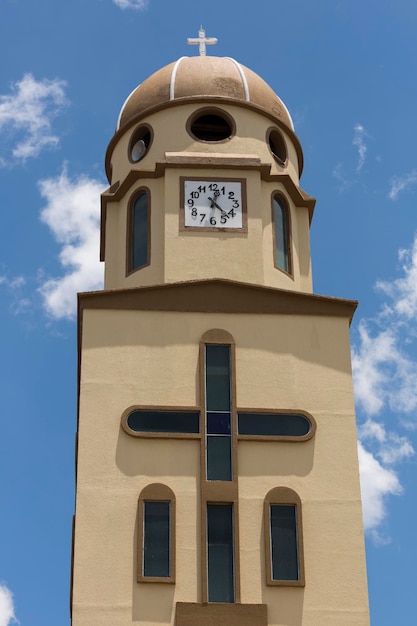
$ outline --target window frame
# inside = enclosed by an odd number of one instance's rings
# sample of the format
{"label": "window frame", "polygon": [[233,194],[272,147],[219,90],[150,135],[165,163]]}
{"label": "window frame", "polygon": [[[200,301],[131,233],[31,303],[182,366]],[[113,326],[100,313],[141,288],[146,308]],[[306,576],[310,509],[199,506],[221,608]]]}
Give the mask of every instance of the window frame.
{"label": "window frame", "polygon": [[[257,441],[280,441],[292,443],[300,443],[312,439],[315,435],[317,427],[317,424],[313,416],[305,410],[287,409],[269,409],[261,408],[259,409],[237,408],[237,436],[238,440]],[[239,433],[239,415],[247,413],[253,414],[290,415],[299,415],[304,417],[310,424],[310,431],[304,435],[299,436],[287,435],[275,435],[253,434],[243,434]]]}
{"label": "window frame", "polygon": [[[236,558],[235,547],[236,543],[235,538],[235,514],[237,506],[235,503],[223,502],[206,502],[206,516],[207,538],[206,546],[207,578],[207,602],[211,604],[219,603],[228,604],[236,604]],[[229,600],[216,600],[210,599],[211,580],[210,575],[210,550],[217,544],[210,543],[209,538],[210,533],[209,514],[209,507],[226,507],[230,510],[231,532],[230,536],[231,566],[231,580],[230,580],[233,599]],[[214,530],[212,525],[211,530]]]}
{"label": "window frame", "polygon": [[[137,582],[175,584],[176,557],[176,500],[174,492],[166,485],[159,483],[153,483],[143,488],[139,496],[138,502],[137,525]],[[145,531],[144,524],[145,502],[170,502],[169,510],[170,514],[169,523],[170,532],[169,539],[169,557],[170,573],[168,577],[145,576],[144,571],[144,551]]]}
{"label": "window frame", "polygon": [[[267,129],[266,136],[266,141],[269,149],[275,161],[281,168],[285,168],[288,164],[288,152],[287,143],[285,137],[283,133],[277,126],[272,126]],[[279,139],[282,143],[282,146],[285,153],[285,159],[282,159],[279,155],[274,152],[272,144],[273,140],[270,136],[276,133],[279,137]]]}
{"label": "window frame", "polygon": [[[234,585],[234,604],[239,604],[241,600],[240,577],[240,546],[238,480],[238,467],[236,415],[236,345],[233,337],[226,329],[212,328],[204,333],[200,339],[199,362],[199,380],[201,412],[201,432],[200,455],[201,470],[200,479],[201,495],[200,499],[201,531],[201,570],[202,574],[201,583],[201,595],[203,604],[208,602],[208,559],[207,548],[208,544],[207,523],[207,504],[224,504],[233,505],[233,526],[234,530],[233,543]],[[207,430],[206,416],[205,379],[205,347],[209,344],[230,345],[231,396],[232,406],[231,410],[232,420],[231,424],[232,430],[232,481],[207,480],[206,469],[206,452],[205,437]]]}
{"label": "window frame", "polygon": [[[205,343],[204,348],[204,359],[205,381],[204,393],[205,401],[205,430],[206,460],[205,475],[207,481],[211,481],[232,482],[234,477],[233,456],[233,448],[232,399],[232,353],[232,348],[230,343],[225,344]],[[227,369],[228,383],[228,407],[225,406],[222,410],[208,406],[209,389],[212,388],[213,382],[209,375],[209,352],[210,348],[227,349],[228,365]],[[216,454],[212,455],[214,441],[219,442],[227,443],[228,455],[228,477],[221,477],[222,471],[215,463]],[[220,432],[214,433],[210,431],[210,416],[223,415],[228,417],[229,432],[221,434]],[[210,393],[211,402],[216,394]],[[215,477],[211,475],[218,473]]]}
{"label": "window frame", "polygon": [[[129,141],[128,150],[128,154],[129,162],[136,166],[147,155],[153,142],[154,134],[153,128],[147,123],[140,123],[135,129],[132,133],[131,137]],[[148,145],[146,146],[146,150],[140,159],[134,161],[131,155],[132,149],[135,143],[143,137],[148,131],[150,136]]]}
{"label": "window frame", "polygon": [[[183,439],[200,439],[201,435],[201,410],[199,406],[194,407],[170,406],[132,405],[123,412],[121,418],[121,427],[127,434],[134,437],[145,438]],[[171,412],[200,413],[199,425],[200,427],[200,432],[196,433],[185,432],[143,431],[136,431],[130,428],[127,422],[127,420],[131,413],[142,410],[147,411],[163,412],[168,414]]]}
{"label": "window frame", "polygon": [[[301,500],[297,493],[291,489],[286,487],[277,487],[270,490],[265,497],[264,502],[264,522],[265,550],[266,582],[267,586],[280,586],[301,587],[305,586],[304,552],[303,543],[302,509]],[[296,517],[297,543],[298,571],[299,575],[298,580],[278,580],[273,578],[272,553],[271,526],[271,505],[295,505]]]}
{"label": "window frame", "polygon": [[[293,278],[292,240],[292,230],[290,206],[287,198],[280,190],[274,190],[271,195],[271,211],[272,219],[273,241],[273,245],[274,267],[291,278]],[[282,209],[285,233],[286,258],[287,260],[287,270],[283,268],[278,264],[277,255],[276,226],[274,204],[276,198]]]}
{"label": "window frame", "polygon": [[[151,193],[148,187],[143,186],[135,190],[128,203],[127,220],[127,227],[126,264],[126,277],[141,269],[150,265],[151,253]],[[137,200],[144,194],[147,196],[147,253],[146,262],[136,267],[133,267],[134,231],[134,208]]]}

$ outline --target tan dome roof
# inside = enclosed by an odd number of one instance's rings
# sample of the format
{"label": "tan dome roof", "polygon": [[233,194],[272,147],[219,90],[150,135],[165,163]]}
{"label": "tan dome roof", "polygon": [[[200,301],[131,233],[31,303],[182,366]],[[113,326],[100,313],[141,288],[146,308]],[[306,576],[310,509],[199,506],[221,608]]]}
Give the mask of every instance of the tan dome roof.
{"label": "tan dome roof", "polygon": [[152,109],[174,101],[181,101],[200,98],[217,100],[222,99],[233,101],[247,102],[249,106],[262,109],[293,131],[293,124],[287,108],[265,81],[252,71],[231,58],[208,56],[196,56],[194,57],[183,57],[159,70],[148,78],[131,93],[122,108],[118,122],[117,131],[127,125],[139,115]]}

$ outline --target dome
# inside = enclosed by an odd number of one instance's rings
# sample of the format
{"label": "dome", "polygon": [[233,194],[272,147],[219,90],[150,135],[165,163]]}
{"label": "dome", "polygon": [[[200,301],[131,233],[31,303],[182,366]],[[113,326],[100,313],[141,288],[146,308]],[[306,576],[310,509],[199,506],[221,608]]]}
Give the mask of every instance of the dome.
{"label": "dome", "polygon": [[183,57],[159,70],[149,77],[130,94],[123,106],[119,116],[117,130],[124,128],[140,115],[167,104],[200,99],[216,101],[223,100],[235,103],[245,102],[249,106],[262,110],[292,131],[294,130],[291,117],[285,105],[264,80],[254,72],[231,58],[210,56],[197,56],[193,57]]}

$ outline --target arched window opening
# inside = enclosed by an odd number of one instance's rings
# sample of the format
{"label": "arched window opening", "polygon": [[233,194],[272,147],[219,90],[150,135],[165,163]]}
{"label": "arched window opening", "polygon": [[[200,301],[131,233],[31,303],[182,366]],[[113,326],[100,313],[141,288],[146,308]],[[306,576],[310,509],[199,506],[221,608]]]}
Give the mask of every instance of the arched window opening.
{"label": "arched window opening", "polygon": [[166,582],[171,583],[175,582],[175,496],[171,489],[165,485],[159,484],[151,484],[144,488],[139,496],[138,509],[138,582]]}
{"label": "arched window opening", "polygon": [[289,274],[292,272],[291,263],[290,247],[289,242],[290,238],[289,215],[288,207],[277,193],[273,198],[273,214],[275,266],[279,269]]}
{"label": "arched window opening", "polygon": [[129,244],[128,272],[131,272],[149,264],[150,250],[150,220],[149,193],[143,190],[135,199],[130,208],[129,233],[130,246]]}
{"label": "arched window opening", "polygon": [[289,488],[280,487],[271,490],[267,495],[264,502],[265,539],[266,547],[266,576],[268,585],[304,586],[305,582],[304,571],[301,502],[298,495]]}

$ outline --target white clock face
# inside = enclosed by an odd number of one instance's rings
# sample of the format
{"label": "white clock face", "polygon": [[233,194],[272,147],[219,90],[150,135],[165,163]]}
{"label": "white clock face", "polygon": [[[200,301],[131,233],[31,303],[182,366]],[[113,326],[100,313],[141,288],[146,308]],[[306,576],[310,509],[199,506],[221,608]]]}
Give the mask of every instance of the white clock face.
{"label": "white clock face", "polygon": [[185,227],[220,229],[242,229],[243,225],[242,208],[242,183],[237,181],[213,180],[184,180],[184,223]]}

